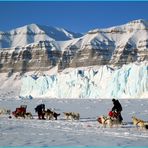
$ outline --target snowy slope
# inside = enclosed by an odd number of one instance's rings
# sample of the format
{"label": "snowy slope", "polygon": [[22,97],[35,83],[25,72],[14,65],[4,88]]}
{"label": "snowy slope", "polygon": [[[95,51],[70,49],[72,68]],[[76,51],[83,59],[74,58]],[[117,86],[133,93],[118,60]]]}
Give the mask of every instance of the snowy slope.
{"label": "snowy slope", "polygon": [[[105,46],[102,45],[104,45],[109,46],[111,42],[113,46],[116,47],[124,43],[125,44],[128,42],[132,44],[133,43],[134,43],[133,47],[137,47],[136,44],[137,43],[141,40],[144,40],[148,38],[148,30],[147,32],[148,26],[148,22],[140,19],[141,20],[137,20],[129,22],[126,24],[119,26],[112,27],[103,29],[97,29],[91,30],[78,40],[77,41],[78,43],[81,39],[81,43],[79,47],[79,48],[83,49],[86,46],[92,47],[100,49],[100,48],[104,48],[105,50]],[[70,44],[66,46],[68,46],[71,44],[73,45],[77,43],[75,42],[71,43],[70,41]]]}
{"label": "snowy slope", "polygon": [[82,35],[79,33],[74,33],[66,30],[62,28],[52,27],[48,26],[44,26],[36,24],[31,24],[18,28],[14,29],[8,32],[1,32],[0,35],[0,40],[1,38],[0,44],[0,48],[7,48],[19,46],[24,46],[28,44],[44,40],[63,40],[67,40],[79,37]]}

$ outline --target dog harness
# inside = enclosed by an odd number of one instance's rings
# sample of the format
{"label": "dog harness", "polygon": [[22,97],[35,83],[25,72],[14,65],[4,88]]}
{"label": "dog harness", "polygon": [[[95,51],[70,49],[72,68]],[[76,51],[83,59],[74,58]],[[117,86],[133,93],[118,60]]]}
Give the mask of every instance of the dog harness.
{"label": "dog harness", "polygon": [[104,121],[104,123],[105,125],[107,120],[112,120],[113,121],[111,118],[103,117]]}

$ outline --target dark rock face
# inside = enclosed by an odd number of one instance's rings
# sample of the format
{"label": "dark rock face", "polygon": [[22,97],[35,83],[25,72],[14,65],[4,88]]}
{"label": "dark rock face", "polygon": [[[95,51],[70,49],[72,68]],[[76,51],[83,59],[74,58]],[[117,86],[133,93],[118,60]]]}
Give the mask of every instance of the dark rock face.
{"label": "dark rock face", "polygon": [[[118,46],[114,52],[113,54],[112,61],[111,59],[110,64],[119,65],[128,64],[132,62],[136,62],[136,61],[140,62],[144,61],[148,61],[148,51],[147,44],[143,44],[142,46],[138,46],[137,48],[133,47],[131,44],[127,43],[126,44],[125,46]],[[146,41],[139,41],[144,43]]]}
{"label": "dark rock face", "polygon": [[[17,48],[0,50],[0,72],[21,72],[23,73],[29,71],[37,71],[35,70],[45,71],[57,65],[58,65],[59,72],[60,71],[66,68],[71,67],[83,67],[97,65],[107,65],[105,64],[111,65],[109,64],[114,65],[121,66],[124,64],[128,64],[132,62],[139,61],[139,62],[143,61],[148,60],[148,41],[141,41],[139,46],[136,48],[131,44],[127,43],[123,46],[117,46],[113,51],[114,45],[110,46],[110,48],[98,49],[98,46],[95,48],[89,45],[84,47],[85,48],[80,49],[76,46],[69,46],[68,49],[63,52],[59,50],[52,50],[53,46],[50,42],[46,41],[43,41],[38,44],[37,45]],[[46,43],[45,47],[42,45]]]}
{"label": "dark rock face", "polygon": [[34,71],[38,70],[43,71],[49,70],[52,67],[56,65],[57,65],[58,62],[60,57],[61,57],[61,51],[56,50],[52,51],[51,48],[52,48],[50,44],[45,46],[40,46],[44,43],[42,42],[41,41],[38,45],[31,47],[26,47],[11,49],[7,49],[0,51],[0,72],[11,72],[9,71],[17,72],[21,72],[23,73],[29,71]]}
{"label": "dark rock face", "polygon": [[[105,49],[100,48],[100,49],[88,47],[87,46],[84,48],[79,50],[78,51],[76,47],[74,52],[71,54],[69,54],[70,49],[63,54],[62,56],[62,60],[60,64],[63,66],[58,67],[62,69],[69,67],[83,67],[97,65],[111,65],[122,66],[123,64],[127,64],[138,61],[138,62],[147,61],[148,61],[148,51],[147,44],[143,45],[142,44],[142,48],[140,47],[136,48],[130,44],[128,43],[127,42],[124,46],[120,46],[114,47],[114,46],[110,46],[110,48],[103,48]],[[114,48],[114,51],[113,49]]]}

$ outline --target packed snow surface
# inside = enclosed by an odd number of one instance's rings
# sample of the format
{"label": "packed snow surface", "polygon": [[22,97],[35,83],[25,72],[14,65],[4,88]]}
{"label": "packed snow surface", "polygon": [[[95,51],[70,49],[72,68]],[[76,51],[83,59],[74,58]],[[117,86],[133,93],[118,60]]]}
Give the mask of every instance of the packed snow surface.
{"label": "packed snow surface", "polygon": [[[13,117],[9,120],[8,115],[0,115],[0,146],[148,146],[148,130],[144,130],[136,128],[132,123],[131,118],[133,115],[148,122],[148,107],[148,100],[140,99],[133,100],[127,99],[120,99],[123,109],[122,116],[126,125],[122,125],[118,127],[108,128],[110,127],[104,128],[96,121],[97,117],[101,115],[105,115],[109,112],[112,107],[112,101],[108,99],[96,99],[91,100],[87,99],[76,100],[72,99],[46,99],[42,100],[38,99],[28,100],[18,100],[12,98],[8,100],[6,95],[5,98],[0,100],[0,108],[4,108],[11,109],[11,111],[14,111],[16,107],[26,104],[27,106],[27,111],[32,112],[34,119],[17,119]],[[44,103],[46,106],[46,108],[51,108],[55,111],[61,114],[57,120],[38,120],[34,109],[39,103]],[[76,112],[80,112],[80,121],[68,121],[64,119],[63,112],[70,112],[68,111]]]}
{"label": "packed snow surface", "polygon": [[20,94],[21,97],[25,98],[29,96],[36,97],[62,98],[110,98],[114,97],[127,98],[148,98],[148,66],[146,61],[142,63],[133,63],[128,65],[124,65],[120,68],[114,68],[107,66],[94,67],[80,68],[66,70],[60,73],[52,75],[30,75],[26,74],[21,80],[22,82]]}

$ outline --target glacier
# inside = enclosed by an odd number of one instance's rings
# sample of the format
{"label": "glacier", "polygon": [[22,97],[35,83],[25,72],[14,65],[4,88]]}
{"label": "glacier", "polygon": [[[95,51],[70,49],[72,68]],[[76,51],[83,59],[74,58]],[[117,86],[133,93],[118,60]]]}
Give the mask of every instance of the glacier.
{"label": "glacier", "polygon": [[139,63],[131,63],[127,65],[123,65],[122,67],[115,67],[106,65],[104,66],[83,67],[74,69],[70,69],[53,75],[45,74],[40,75],[26,74],[22,77],[21,82],[21,86],[20,97],[23,98],[58,98],[56,99],[65,98],[73,99],[78,98],[86,99],[113,98],[148,98],[148,63],[146,62]]}

